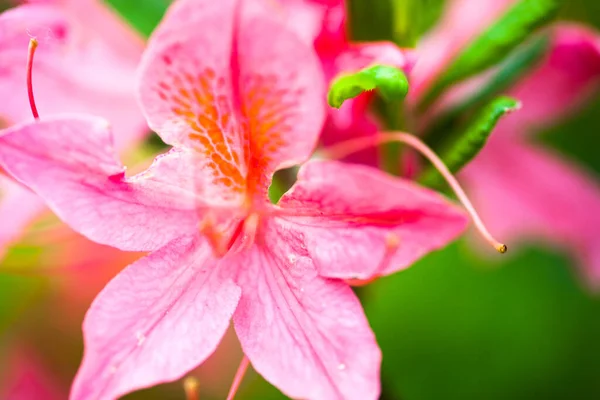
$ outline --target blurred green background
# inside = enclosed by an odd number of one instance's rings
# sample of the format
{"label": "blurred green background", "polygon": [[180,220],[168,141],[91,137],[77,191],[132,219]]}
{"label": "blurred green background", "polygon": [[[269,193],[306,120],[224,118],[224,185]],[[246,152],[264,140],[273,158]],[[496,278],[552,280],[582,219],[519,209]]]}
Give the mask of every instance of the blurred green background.
{"label": "blurred green background", "polygon": [[[384,354],[382,399],[392,400],[549,399],[600,399],[600,296],[587,292],[577,277],[571,261],[566,255],[531,242],[520,251],[504,256],[475,254],[472,249],[473,242],[464,239],[443,250],[430,255],[406,271],[380,280],[360,290],[362,300]],[[9,346],[14,336],[25,337],[35,343],[56,377],[67,385],[76,370],[82,348],[79,330],[68,332],[53,330],[51,322],[45,330],[39,331],[40,321],[51,320],[53,313],[60,312],[48,306],[48,299],[57,285],[55,277],[2,273],[0,277],[0,332],[4,346]],[[600,95],[580,114],[542,134],[540,140],[584,164],[591,170],[600,175],[600,135]],[[167,0],[145,0],[146,6],[132,0],[110,0],[142,32],[149,33],[162,14]],[[600,29],[600,2],[596,0],[568,0],[563,8],[560,18],[583,21]],[[238,399],[276,399],[286,398],[255,374],[249,373],[244,382]],[[240,357],[238,348],[229,340],[225,345],[234,348],[221,351],[232,365],[225,369],[224,386],[200,394],[203,400],[224,398],[222,391],[232,379]],[[184,399],[181,382],[135,393],[127,399]],[[35,258],[35,249],[17,246],[6,262],[20,264],[24,257]],[[434,21],[443,2],[422,0],[430,5],[430,13],[420,19],[423,31]],[[209,368],[199,373],[201,389],[204,379],[214,379]],[[386,27],[391,13],[371,14],[386,20],[376,25]],[[377,2],[370,0],[354,6],[368,10]],[[374,38],[385,34],[383,27],[381,32],[372,32]]]}

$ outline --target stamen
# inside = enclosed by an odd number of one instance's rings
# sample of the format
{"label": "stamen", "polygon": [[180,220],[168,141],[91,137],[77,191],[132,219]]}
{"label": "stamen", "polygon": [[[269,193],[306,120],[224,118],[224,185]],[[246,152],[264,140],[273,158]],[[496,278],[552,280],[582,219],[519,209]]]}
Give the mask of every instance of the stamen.
{"label": "stamen", "polygon": [[39,120],[39,114],[35,102],[33,91],[32,75],[33,63],[34,55],[38,45],[37,39],[31,38],[29,43],[27,61],[27,89],[29,101],[32,113],[35,120]]}
{"label": "stamen", "polygon": [[189,376],[184,379],[183,383],[184,389],[186,396],[186,400],[199,400],[199,382],[197,378],[190,376]]}
{"label": "stamen", "polygon": [[398,132],[396,133],[380,133],[375,135],[348,140],[339,144],[331,146],[324,151],[326,157],[334,159],[341,159],[355,152],[390,142],[400,142],[412,147],[426,157],[445,179],[469,214],[476,228],[483,238],[495,248],[499,252],[504,254],[507,250],[507,246],[494,238],[487,229],[464,191],[457,180],[439,157],[428,146],[415,136],[407,133]]}
{"label": "stamen", "polygon": [[233,400],[248,368],[249,362],[248,358],[244,355],[242,360],[235,375],[234,380],[231,387],[226,400]]}

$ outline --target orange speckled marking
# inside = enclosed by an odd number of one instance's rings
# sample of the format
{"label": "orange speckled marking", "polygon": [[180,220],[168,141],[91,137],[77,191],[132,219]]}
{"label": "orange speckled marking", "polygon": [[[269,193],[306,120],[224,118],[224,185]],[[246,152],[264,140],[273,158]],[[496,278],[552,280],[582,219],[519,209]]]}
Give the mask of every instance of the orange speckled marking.
{"label": "orange speckled marking", "polygon": [[247,123],[250,153],[250,162],[251,167],[248,186],[254,190],[261,191],[267,182],[263,182],[266,170],[275,167],[271,164],[275,161],[275,156],[281,149],[289,144],[286,137],[290,131],[290,111],[294,106],[291,102],[286,90],[277,89],[278,81],[276,76],[256,76],[248,77],[245,87],[242,106],[242,113]]}
{"label": "orange speckled marking", "polygon": [[[210,68],[205,68],[199,73],[192,73],[168,68],[166,79],[157,85],[156,92],[161,99],[169,104],[171,113],[183,120],[190,129],[188,136],[196,150],[204,155],[203,160],[213,172],[211,179],[216,184],[225,186],[234,193],[245,194],[250,197],[263,194],[266,188],[265,176],[270,173],[281,157],[280,152],[285,151],[289,143],[287,138],[293,122],[291,113],[294,108],[295,93],[283,88],[276,75],[254,75],[242,78],[240,114],[235,115],[226,79]],[[166,65],[171,66],[170,60],[164,60]]]}
{"label": "orange speckled marking", "polygon": [[242,157],[233,147],[232,139],[226,136],[224,132],[235,133],[236,126],[232,122],[231,110],[228,97],[219,93],[219,84],[216,73],[211,69],[207,68],[201,74],[195,75],[185,72],[177,74],[171,73],[171,83],[161,82],[158,86],[157,91],[160,98],[164,100],[170,100],[172,112],[184,120],[191,130],[188,136],[194,144],[195,149],[206,156],[207,166],[214,171],[214,182],[224,185],[235,192],[242,193],[246,190],[246,179],[240,168],[239,161]]}

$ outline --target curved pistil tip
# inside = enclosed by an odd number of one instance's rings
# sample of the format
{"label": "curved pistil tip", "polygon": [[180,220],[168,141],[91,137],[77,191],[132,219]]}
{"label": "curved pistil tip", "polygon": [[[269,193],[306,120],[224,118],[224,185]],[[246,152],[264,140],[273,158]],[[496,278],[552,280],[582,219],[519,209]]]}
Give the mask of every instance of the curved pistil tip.
{"label": "curved pistil tip", "polygon": [[500,244],[496,246],[496,248],[498,252],[503,254],[507,252],[507,246],[504,244]]}

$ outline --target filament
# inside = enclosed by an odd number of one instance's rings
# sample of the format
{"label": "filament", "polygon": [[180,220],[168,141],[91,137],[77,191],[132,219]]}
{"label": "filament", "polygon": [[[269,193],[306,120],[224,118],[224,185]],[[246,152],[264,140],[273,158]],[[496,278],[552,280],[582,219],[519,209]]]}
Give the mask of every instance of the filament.
{"label": "filament", "polygon": [[341,159],[355,152],[390,142],[398,142],[403,143],[415,149],[431,162],[434,167],[438,170],[452,189],[463,206],[469,214],[477,230],[485,240],[493,246],[499,252],[504,254],[507,250],[507,246],[494,238],[487,229],[471,202],[459,183],[441,159],[422,141],[413,135],[401,132],[393,132],[389,133],[380,133],[366,137],[351,139],[341,143],[329,147],[324,151],[326,156],[333,159]]}
{"label": "filament", "polygon": [[244,355],[236,373],[235,377],[229,392],[226,400],[233,400],[237,392],[249,365],[248,357]]}
{"label": "filament", "polygon": [[31,38],[29,43],[27,61],[27,89],[29,101],[32,113],[35,120],[39,120],[39,114],[35,102],[33,91],[32,73],[33,67],[33,63],[34,55],[38,45],[37,39]]}

